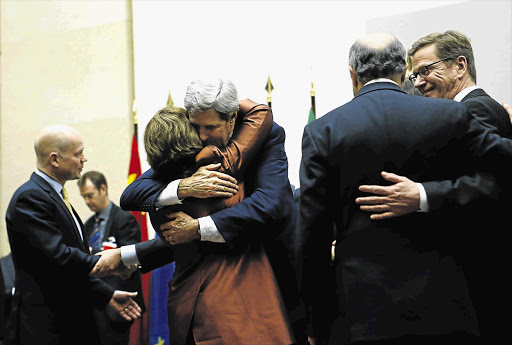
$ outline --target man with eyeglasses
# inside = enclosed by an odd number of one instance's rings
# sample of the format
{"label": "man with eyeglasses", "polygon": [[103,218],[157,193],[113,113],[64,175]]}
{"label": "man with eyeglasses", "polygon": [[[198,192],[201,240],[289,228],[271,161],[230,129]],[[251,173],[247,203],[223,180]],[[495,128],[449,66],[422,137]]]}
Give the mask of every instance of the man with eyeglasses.
{"label": "man with eyeglasses", "polygon": [[[362,210],[372,212],[371,219],[380,220],[404,215],[419,211],[424,212],[455,214],[457,221],[451,225],[458,235],[452,236],[452,245],[459,247],[458,260],[464,271],[470,284],[471,295],[479,318],[480,332],[485,339],[498,334],[506,329],[495,315],[494,308],[505,300],[504,281],[506,265],[505,248],[500,246],[504,226],[509,220],[505,218],[512,205],[510,194],[511,186],[508,176],[498,176],[485,172],[467,172],[466,176],[453,180],[416,183],[406,177],[386,172],[381,173],[384,179],[395,184],[388,186],[367,185],[359,187],[361,191],[374,194],[356,199]],[[476,74],[475,61],[470,41],[464,34],[456,31],[449,31],[442,33],[433,33],[421,38],[413,44],[409,52],[413,73],[408,78],[425,97],[453,99],[464,104],[473,116],[493,132],[508,138],[512,138],[512,126],[508,115],[504,108],[483,90],[476,86]],[[458,229],[464,229],[463,237]]]}

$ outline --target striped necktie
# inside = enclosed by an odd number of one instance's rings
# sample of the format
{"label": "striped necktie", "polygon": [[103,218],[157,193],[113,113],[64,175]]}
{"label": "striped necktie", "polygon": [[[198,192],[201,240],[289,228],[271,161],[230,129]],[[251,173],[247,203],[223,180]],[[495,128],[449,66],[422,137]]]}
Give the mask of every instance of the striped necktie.
{"label": "striped necktie", "polygon": [[101,245],[100,231],[99,227],[100,223],[103,219],[100,217],[95,217],[95,221],[92,234],[89,241],[89,245],[91,248],[91,253],[94,254],[102,250]]}
{"label": "striped necktie", "polygon": [[63,186],[62,191],[62,193],[64,201],[70,213],[73,215],[73,213],[71,205],[69,200],[69,196],[67,191]]}

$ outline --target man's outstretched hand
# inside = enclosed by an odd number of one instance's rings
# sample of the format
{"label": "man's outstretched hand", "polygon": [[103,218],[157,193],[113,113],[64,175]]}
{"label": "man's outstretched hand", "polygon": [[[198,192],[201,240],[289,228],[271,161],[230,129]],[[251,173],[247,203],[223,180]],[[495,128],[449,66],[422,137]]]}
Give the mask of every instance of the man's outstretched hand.
{"label": "man's outstretched hand", "polygon": [[137,296],[137,292],[129,292],[118,290],[116,290],[108,305],[120,314],[125,320],[130,321],[137,319],[141,317],[141,309],[137,303],[131,298]]}

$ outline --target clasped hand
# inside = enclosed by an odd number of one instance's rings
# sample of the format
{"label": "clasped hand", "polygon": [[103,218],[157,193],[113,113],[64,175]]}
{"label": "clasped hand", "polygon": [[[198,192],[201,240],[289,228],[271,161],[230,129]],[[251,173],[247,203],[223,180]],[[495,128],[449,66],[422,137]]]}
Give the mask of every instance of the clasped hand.
{"label": "clasped hand", "polygon": [[121,256],[121,252],[120,248],[106,250],[98,253],[97,253],[100,257],[95,266],[91,271],[89,275],[93,277],[100,278],[113,275],[119,276],[123,279],[128,279],[135,270],[137,270],[137,265],[126,266],[122,263]]}
{"label": "clasped hand", "polygon": [[180,181],[178,188],[178,197],[181,199],[189,197],[201,198],[218,197],[230,197],[236,194],[239,188],[236,179],[231,176],[221,172],[217,171],[221,166],[220,162],[200,167],[193,175]]}
{"label": "clasped hand", "polygon": [[164,237],[169,243],[173,245],[185,243],[190,242],[196,239],[200,239],[199,231],[199,224],[198,220],[193,218],[187,214],[181,211],[176,212],[168,213],[167,217],[171,219],[170,221],[165,223],[160,226],[160,230],[161,230]]}

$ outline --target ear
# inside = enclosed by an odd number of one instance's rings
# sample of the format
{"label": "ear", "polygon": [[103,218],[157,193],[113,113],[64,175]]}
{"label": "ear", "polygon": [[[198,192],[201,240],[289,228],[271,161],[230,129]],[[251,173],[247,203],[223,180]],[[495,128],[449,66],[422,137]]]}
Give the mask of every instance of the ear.
{"label": "ear", "polygon": [[100,191],[107,193],[105,192],[107,192],[107,188],[105,184],[102,184],[100,187]]}
{"label": "ear", "polygon": [[349,66],[349,72],[351,77],[353,88],[356,89],[357,87],[357,79],[355,73],[355,72],[352,66]]}
{"label": "ear", "polygon": [[456,60],[457,69],[458,75],[462,77],[465,73],[467,70],[467,60],[465,56],[459,56]]}
{"label": "ear", "polygon": [[52,166],[57,167],[59,166],[58,161],[58,154],[55,152],[51,152],[49,157],[49,161]]}
{"label": "ear", "polygon": [[234,123],[237,117],[238,109],[235,109],[235,110],[230,120],[230,123]]}

